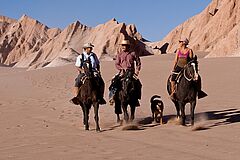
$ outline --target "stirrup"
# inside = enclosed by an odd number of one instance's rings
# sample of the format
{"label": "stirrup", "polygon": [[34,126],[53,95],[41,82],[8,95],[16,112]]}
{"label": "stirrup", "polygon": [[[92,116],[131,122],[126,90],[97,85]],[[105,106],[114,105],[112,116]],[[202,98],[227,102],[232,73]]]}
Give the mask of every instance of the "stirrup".
{"label": "stirrup", "polygon": [[109,104],[112,105],[113,105],[115,101],[114,100],[112,97],[109,101]]}

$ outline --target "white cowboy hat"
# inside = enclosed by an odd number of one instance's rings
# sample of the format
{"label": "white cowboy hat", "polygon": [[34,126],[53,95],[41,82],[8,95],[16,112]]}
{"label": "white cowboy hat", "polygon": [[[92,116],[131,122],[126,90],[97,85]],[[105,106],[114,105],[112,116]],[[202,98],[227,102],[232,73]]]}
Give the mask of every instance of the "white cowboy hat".
{"label": "white cowboy hat", "polygon": [[95,46],[91,43],[87,43],[83,45],[83,48],[93,48]]}
{"label": "white cowboy hat", "polygon": [[123,41],[119,44],[122,45],[130,45],[130,41],[128,40],[121,40]]}
{"label": "white cowboy hat", "polygon": [[182,38],[178,41],[180,42],[184,42],[184,44],[188,45],[189,43],[189,42],[188,38],[184,38],[186,37]]}

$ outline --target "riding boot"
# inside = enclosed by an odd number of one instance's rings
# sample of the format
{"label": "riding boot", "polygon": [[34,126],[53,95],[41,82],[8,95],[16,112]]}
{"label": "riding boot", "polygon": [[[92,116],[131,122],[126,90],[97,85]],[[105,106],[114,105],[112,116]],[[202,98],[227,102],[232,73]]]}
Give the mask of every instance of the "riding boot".
{"label": "riding boot", "polygon": [[197,85],[198,95],[198,99],[204,98],[204,97],[208,96],[206,92],[205,94],[205,92],[200,89],[202,89],[201,78],[199,75],[199,79],[197,81]]}
{"label": "riding boot", "polygon": [[99,100],[99,104],[106,104],[106,102],[104,98],[104,90],[105,86],[104,82],[102,78],[100,78],[100,83],[99,81],[100,87],[100,91]]}
{"label": "riding boot", "polygon": [[139,108],[140,104],[139,100],[137,100],[135,105],[136,105],[137,108],[138,106]]}
{"label": "riding boot", "polygon": [[79,92],[79,88],[78,87],[74,87],[74,93],[75,97],[74,97],[68,102],[75,104],[75,105],[79,105],[80,104],[79,99],[77,96]]}
{"label": "riding boot", "polygon": [[141,93],[142,85],[139,79],[137,79],[136,82],[136,88],[137,98],[140,99],[141,99]]}

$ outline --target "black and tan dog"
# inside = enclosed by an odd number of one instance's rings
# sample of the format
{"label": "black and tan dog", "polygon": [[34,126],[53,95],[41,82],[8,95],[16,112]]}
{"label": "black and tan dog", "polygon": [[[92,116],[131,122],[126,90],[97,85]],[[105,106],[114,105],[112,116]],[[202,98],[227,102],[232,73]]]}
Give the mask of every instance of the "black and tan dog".
{"label": "black and tan dog", "polygon": [[[161,99],[161,96],[157,95],[153,95],[155,96],[152,96],[150,100],[151,105],[152,117],[154,121],[155,119],[155,122],[160,122],[160,124],[163,124],[163,113],[164,105]],[[159,118],[158,116],[159,114]]]}

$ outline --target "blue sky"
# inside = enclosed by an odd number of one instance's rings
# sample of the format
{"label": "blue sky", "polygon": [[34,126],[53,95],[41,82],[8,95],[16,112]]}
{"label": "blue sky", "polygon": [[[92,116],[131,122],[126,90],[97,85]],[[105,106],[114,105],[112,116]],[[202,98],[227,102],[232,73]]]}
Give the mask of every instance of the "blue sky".
{"label": "blue sky", "polygon": [[122,1],[116,0],[0,0],[0,15],[8,16],[12,18],[19,19],[24,13],[31,17],[38,20],[49,27],[57,27],[62,29],[71,23],[77,20],[86,25],[92,27],[104,23],[113,18],[116,18],[120,22],[124,22],[128,24],[135,24],[138,30],[143,36],[146,39],[153,41],[159,41],[178,25],[180,24],[189,18],[201,12],[212,0],[120,0]]}

